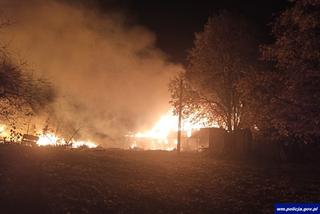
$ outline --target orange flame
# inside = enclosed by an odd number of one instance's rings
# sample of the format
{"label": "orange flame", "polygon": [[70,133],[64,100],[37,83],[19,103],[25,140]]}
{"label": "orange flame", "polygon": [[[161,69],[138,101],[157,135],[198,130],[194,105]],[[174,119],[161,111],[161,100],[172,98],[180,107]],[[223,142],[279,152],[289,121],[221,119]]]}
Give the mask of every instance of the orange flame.
{"label": "orange flame", "polygon": [[[163,115],[162,115],[158,121],[154,125],[152,128],[143,132],[138,132],[132,135],[128,135],[133,141],[129,148],[138,148],[142,147],[144,149],[153,149],[172,150],[176,148],[177,141],[175,136],[171,137],[171,136],[178,131],[178,116],[173,115],[173,110],[170,110]],[[190,118],[184,118],[182,121],[182,126],[181,130],[187,138],[192,137],[193,133],[201,128],[210,127],[220,127],[216,124],[208,125],[208,119],[204,118],[196,123],[192,122]],[[144,140],[145,141],[150,141],[147,143],[140,143]]]}

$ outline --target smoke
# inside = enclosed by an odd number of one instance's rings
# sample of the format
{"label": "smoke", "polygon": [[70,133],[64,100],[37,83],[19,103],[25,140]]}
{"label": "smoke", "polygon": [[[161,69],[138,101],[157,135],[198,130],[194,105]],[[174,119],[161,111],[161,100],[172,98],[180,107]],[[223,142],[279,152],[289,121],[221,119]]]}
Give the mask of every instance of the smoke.
{"label": "smoke", "polygon": [[167,88],[168,80],[181,69],[180,65],[172,64],[166,60],[165,55],[155,47],[156,36],[143,26],[128,24],[127,19],[123,14],[115,12],[102,14],[94,10],[55,1],[24,1],[0,0],[2,11],[10,20],[13,24],[1,32],[1,39],[7,42],[12,53],[20,59],[26,60],[36,75],[48,79],[57,91],[58,96],[56,101],[53,105],[54,110],[53,115],[59,123],[60,131],[64,127],[71,127],[75,130],[79,129],[78,135],[82,138],[90,139],[107,146],[116,146],[115,142],[129,132],[150,126],[158,116],[168,110],[169,106],[168,102],[169,96]]}

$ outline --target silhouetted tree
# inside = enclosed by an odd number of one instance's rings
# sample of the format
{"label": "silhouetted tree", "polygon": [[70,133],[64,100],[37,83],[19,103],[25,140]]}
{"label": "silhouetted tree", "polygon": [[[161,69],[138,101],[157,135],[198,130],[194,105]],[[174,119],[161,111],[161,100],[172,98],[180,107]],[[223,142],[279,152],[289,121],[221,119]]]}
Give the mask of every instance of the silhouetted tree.
{"label": "silhouetted tree", "polygon": [[320,24],[320,0],[302,0],[300,1],[295,1],[292,7],[286,10],[278,17],[273,25],[272,32],[275,38],[275,42],[262,48],[263,59],[273,64],[273,68],[266,70],[261,70],[248,78],[250,80],[243,82],[241,88],[244,96],[247,100],[251,109],[255,109],[255,122],[259,128],[268,128],[274,131],[275,135],[279,137],[290,137],[304,140],[306,142],[311,141],[316,136],[320,136],[320,117],[319,113],[320,99],[320,92],[319,88],[320,82],[320,38],[319,34]]}
{"label": "silhouetted tree", "polygon": [[54,93],[49,83],[41,79],[36,79],[29,73],[22,70],[23,66],[22,64],[18,65],[11,60],[7,55],[3,54],[0,57],[0,109],[1,107],[0,115],[2,119],[9,120],[11,123],[13,118],[17,115],[22,116],[26,116],[35,113],[41,109],[49,103],[54,99]]}
{"label": "silhouetted tree", "polygon": [[[32,114],[36,113],[49,103],[55,98],[53,89],[49,83],[43,79],[34,77],[31,73],[27,71],[26,63],[20,63],[15,61],[9,53],[7,45],[0,42],[0,120],[14,127],[17,117],[31,116]],[[10,20],[2,16],[0,17],[0,29],[6,28],[11,24]]]}
{"label": "silhouetted tree", "polygon": [[[233,131],[239,129],[242,125],[244,103],[238,92],[237,87],[240,80],[254,69],[254,63],[256,63],[258,54],[258,45],[255,39],[251,24],[250,26],[243,18],[225,12],[209,18],[208,22],[204,27],[204,31],[196,34],[196,38],[194,42],[194,48],[190,51],[188,59],[188,65],[185,74],[179,77],[184,79],[184,91],[183,95],[184,105],[184,113],[187,115],[195,115],[209,117],[212,121],[216,121],[228,131]],[[170,86],[172,98],[171,103],[177,107],[177,80],[173,80]]]}
{"label": "silhouetted tree", "polygon": [[[206,126],[210,126],[218,122],[223,123],[223,121],[218,121],[221,119],[218,115],[216,109],[212,109],[208,111],[211,107],[210,103],[205,96],[201,96],[196,90],[194,90],[189,82],[186,78],[185,73],[181,73],[170,81],[169,88],[171,94],[171,98],[170,103],[174,108],[176,114],[180,107],[180,92],[182,89],[182,117],[187,117],[191,122],[197,123],[201,122]],[[182,80],[182,85],[180,84]]]}

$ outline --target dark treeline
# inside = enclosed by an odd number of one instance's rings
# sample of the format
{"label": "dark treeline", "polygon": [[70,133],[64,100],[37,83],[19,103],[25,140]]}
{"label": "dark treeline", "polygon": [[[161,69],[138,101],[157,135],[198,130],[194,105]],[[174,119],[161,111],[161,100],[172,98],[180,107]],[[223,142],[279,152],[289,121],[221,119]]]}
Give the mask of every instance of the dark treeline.
{"label": "dark treeline", "polygon": [[270,44],[263,44],[259,41],[257,32],[253,25],[242,17],[228,12],[222,12],[210,17],[202,32],[195,34],[194,47],[190,50],[185,73],[180,74],[176,79],[172,80],[169,89],[171,93],[171,103],[177,109],[179,105],[180,83],[183,79],[183,116],[196,115],[195,120],[205,117],[218,124],[230,133],[234,133],[244,129],[250,129],[253,135],[254,141],[260,145],[272,145],[270,153],[276,153],[288,150],[294,150],[293,158],[302,157],[315,151],[315,148],[319,149],[320,129],[320,87],[320,40],[319,36],[320,22],[320,0],[315,0],[294,1],[291,6],[277,16],[271,25],[274,42]]}

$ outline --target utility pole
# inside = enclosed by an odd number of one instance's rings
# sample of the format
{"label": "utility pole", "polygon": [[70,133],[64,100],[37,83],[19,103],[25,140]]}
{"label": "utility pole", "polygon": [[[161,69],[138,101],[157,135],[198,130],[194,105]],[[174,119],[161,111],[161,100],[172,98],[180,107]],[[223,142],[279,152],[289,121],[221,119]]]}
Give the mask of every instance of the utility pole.
{"label": "utility pole", "polygon": [[177,142],[177,152],[180,152],[181,150],[181,131],[182,109],[183,106],[182,105],[183,88],[183,81],[181,78],[180,83],[180,89],[179,100],[179,104],[178,121],[178,125]]}

